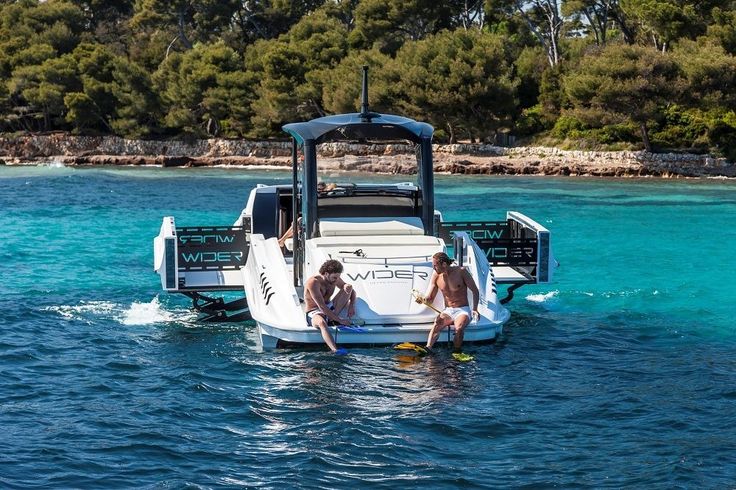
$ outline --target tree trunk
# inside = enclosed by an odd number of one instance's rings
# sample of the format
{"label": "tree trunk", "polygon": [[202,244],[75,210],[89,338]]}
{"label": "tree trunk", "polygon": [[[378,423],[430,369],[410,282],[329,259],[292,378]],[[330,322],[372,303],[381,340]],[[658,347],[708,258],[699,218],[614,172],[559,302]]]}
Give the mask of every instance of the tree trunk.
{"label": "tree trunk", "polygon": [[646,151],[651,153],[652,149],[648,133],[648,129],[646,125],[646,123],[641,123],[640,126],[642,138]]}
{"label": "tree trunk", "polygon": [[533,1],[532,5],[542,10],[546,20],[543,33],[541,27],[534,22],[527,12],[525,2],[520,0],[516,0],[514,4],[517,11],[525,21],[530,30],[540,43],[545,50],[549,65],[554,68],[560,62],[560,57],[559,38],[562,26],[562,20],[559,15],[559,11],[558,0],[548,0],[544,1],[538,0]]}
{"label": "tree trunk", "polygon": [[634,27],[628,24],[628,22],[619,6],[610,11],[610,17],[613,21],[620,29],[624,37],[625,42],[629,45],[635,44],[636,40],[636,33]]}
{"label": "tree trunk", "polygon": [[185,26],[184,13],[179,11],[178,24],[179,38],[186,49],[192,49],[193,45],[187,37],[185,31]]}

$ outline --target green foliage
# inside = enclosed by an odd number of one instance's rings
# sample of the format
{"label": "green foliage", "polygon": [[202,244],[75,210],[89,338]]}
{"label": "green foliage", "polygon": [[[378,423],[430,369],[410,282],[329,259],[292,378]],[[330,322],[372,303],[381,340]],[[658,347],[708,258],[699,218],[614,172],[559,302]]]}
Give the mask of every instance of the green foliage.
{"label": "green foliage", "polygon": [[352,52],[342,59],[340,63],[332,69],[319,72],[320,82],[322,86],[322,98],[325,111],[331,113],[342,113],[359,112],[360,106],[362,66],[369,65],[369,75],[370,81],[369,102],[371,110],[382,111],[390,111],[393,99],[389,93],[392,89],[387,82],[386,70],[390,63],[390,57],[380,52],[377,47],[369,51],[356,51]]}
{"label": "green foliage", "polygon": [[437,127],[446,129],[452,142],[461,135],[471,138],[482,137],[501,127],[508,126],[515,107],[515,90],[518,82],[513,75],[511,67],[507,62],[502,39],[496,35],[475,31],[445,31],[421,41],[406,43],[398,53],[389,70],[389,81],[395,90],[394,100],[397,108],[411,116],[426,120]]}
{"label": "green foliage", "polygon": [[542,107],[539,104],[523,110],[521,114],[515,123],[514,127],[515,133],[521,136],[530,136],[544,131],[550,129],[548,122],[548,118],[546,118]]}
{"label": "green foliage", "polygon": [[29,112],[38,125],[36,129],[47,130],[51,129],[56,125],[63,125],[65,110],[64,99],[65,93],[81,90],[81,82],[78,78],[74,61],[70,55],[66,55],[60,58],[50,59],[37,66],[27,66],[16,69],[8,85],[11,97],[18,99],[22,98],[29,106],[24,112]]}
{"label": "green foliage", "polygon": [[199,136],[212,135],[240,136],[246,130],[245,119],[250,113],[247,108],[251,101],[250,95],[251,91],[249,80],[242,73],[242,60],[237,53],[222,42],[212,44],[197,44],[193,49],[181,54],[175,54],[167,58],[153,77],[154,87],[161,95],[164,114],[163,125],[169,129]]}
{"label": "green foliage", "polygon": [[286,34],[274,40],[256,42],[246,55],[246,67],[258,81],[255,87],[256,97],[252,104],[253,114],[251,136],[260,137],[277,134],[284,123],[296,120],[313,118],[324,114],[322,98],[322,85],[327,78],[323,72],[328,71],[338,65],[347,52],[347,30],[334,11],[323,9],[310,16],[305,17]]}
{"label": "green foliage", "polygon": [[736,113],[719,108],[712,109],[708,111],[673,105],[668,107],[664,118],[660,123],[659,127],[652,131],[652,142],[663,147],[705,150],[713,148],[720,154],[733,158],[736,154]]}
{"label": "green foliage", "polygon": [[350,33],[349,41],[352,47],[359,49],[370,49],[375,45],[384,53],[393,54],[407,41],[416,41],[445,29],[449,29],[455,26],[457,21],[457,10],[453,8],[453,2],[438,2],[434,0],[361,0],[355,9],[355,27]]}
{"label": "green foliage", "polygon": [[577,71],[569,74],[564,79],[565,91],[578,116],[589,124],[635,123],[642,128],[643,143],[649,149],[647,127],[662,114],[662,108],[682,94],[685,84],[679,68],[670,55],[656,51],[652,48],[611,45],[599,52],[588,56],[585,62],[581,63]]}
{"label": "green foliage", "polygon": [[575,117],[570,115],[564,115],[558,118],[551,132],[553,136],[561,139],[570,138],[574,138],[582,136],[584,132],[591,128]]}
{"label": "green foliage", "polygon": [[57,130],[138,137],[169,135],[282,137],[282,124],[338,112],[358,111],[361,65],[370,65],[370,109],[411,116],[435,125],[437,140],[488,139],[499,129],[510,129],[519,136],[545,135],[571,147],[624,147],[641,138],[645,146],[706,149],[733,157],[736,128],[736,4],[731,0],[528,0],[336,0],[28,0],[0,1],[0,131],[38,131]]}
{"label": "green foliage", "polygon": [[56,57],[57,52],[50,44],[44,43],[38,43],[18,50],[11,56],[7,59],[8,63],[7,67],[9,72],[11,72],[13,68],[38,65],[49,59]]}
{"label": "green foliage", "polygon": [[160,111],[160,103],[154,92],[151,79],[147,72],[140,66],[122,57],[115,58],[112,74],[114,79],[112,90],[116,103],[115,113],[110,120],[110,127],[115,134],[132,138],[138,138],[146,136],[157,128]]}
{"label": "green foliage", "polygon": [[562,69],[559,67],[547,67],[542,74],[538,100],[543,112],[543,119],[548,123],[554,120],[560,115],[562,107],[566,106],[567,97],[562,85]]}
{"label": "green foliage", "polygon": [[535,105],[538,101],[543,75],[548,66],[544,52],[540,47],[524,47],[516,57],[514,65],[516,74],[519,79],[518,95],[520,107],[527,108]]}
{"label": "green foliage", "polygon": [[[300,102],[297,97],[297,88],[306,81],[304,65],[306,61],[303,53],[285,42],[275,40],[258,42],[254,45],[254,49],[262,53],[258,60],[250,63],[252,68],[258,66],[260,70],[253,70],[258,76],[259,82],[255,88],[257,96],[252,105],[254,112],[252,119],[253,136],[261,137],[276,133],[281,125],[290,120],[306,119],[313,115],[315,108]],[[304,115],[299,114],[304,111]]]}
{"label": "green foliage", "polygon": [[449,136],[447,135],[446,131],[441,128],[439,129],[435,129],[435,130],[433,134],[433,139],[434,141],[439,143],[444,144],[448,143],[450,140]]}
{"label": "green foliage", "polygon": [[723,8],[714,8],[712,12],[714,22],[707,27],[707,36],[721,45],[729,54],[736,55],[736,11],[733,7],[729,9]]}
{"label": "green foliage", "polygon": [[554,137],[556,142],[565,141],[565,142],[576,141],[579,147],[590,149],[606,148],[611,149],[620,148],[622,143],[630,144],[639,140],[639,128],[631,123],[627,123],[600,125],[593,125],[586,123],[571,113],[560,117],[550,132],[550,136]]}
{"label": "green foliage", "polygon": [[175,34],[167,30],[161,29],[150,29],[147,27],[141,29],[138,38],[135,42],[130,44],[127,51],[128,59],[133,62],[146,69],[149,74],[155,72],[166,59],[168,55],[177,52],[173,47],[175,44]]}
{"label": "green foliage", "polygon": [[234,0],[135,0],[134,13],[131,21],[134,26],[143,28],[147,27],[166,28],[176,35],[171,38],[172,43],[177,42],[177,47],[183,50],[191,49],[194,42],[205,42],[213,40],[213,34],[221,31],[227,25],[241,3]]}
{"label": "green foliage", "polygon": [[685,93],[689,105],[705,109],[723,107],[736,108],[736,57],[726,52],[722,46],[708,42],[696,42],[687,40],[679,43],[673,51],[676,61],[683,71],[687,81],[687,89]]}
{"label": "green foliage", "polygon": [[98,112],[94,101],[83,92],[69,92],[64,97],[64,104],[67,109],[66,120],[74,124],[79,130],[88,125],[92,125],[97,122],[98,116]]}
{"label": "green foliage", "polygon": [[349,14],[353,7],[351,3],[355,0],[325,3],[324,0],[249,0],[249,2],[237,1],[236,10],[231,19],[235,26],[233,34],[239,47],[249,45],[261,39],[274,39],[287,32],[297,23],[320,8],[331,10],[335,16],[346,18],[342,23],[346,24],[352,20]]}
{"label": "green foliage", "polygon": [[129,17],[132,13],[135,0],[68,0],[72,3],[78,6],[85,15],[89,23],[94,26],[98,26],[105,23],[114,23],[119,19]]}
{"label": "green foliage", "polygon": [[609,31],[611,24],[611,20],[616,18],[615,11],[618,11],[618,2],[614,1],[588,0],[564,0],[561,5],[562,13],[577,21],[577,30],[582,31],[586,34],[586,38],[590,39],[598,45],[604,45],[608,42]]}
{"label": "green foliage", "polygon": [[634,143],[638,141],[640,137],[639,129],[633,123],[623,123],[621,124],[617,124],[607,125],[600,128],[591,129],[588,135],[588,138],[602,145],[613,145],[621,142]]}
{"label": "green foliage", "polygon": [[698,1],[668,0],[621,0],[621,6],[628,16],[637,20],[641,28],[642,37],[653,40],[655,49],[666,50],[669,44],[681,38],[693,38],[704,31],[705,27],[700,16],[703,12],[698,6]]}
{"label": "green foliage", "polygon": [[79,42],[79,36],[84,30],[84,19],[82,11],[71,3],[62,1],[37,2],[28,0],[23,2],[12,3],[0,6],[0,78],[7,79],[14,69],[24,66],[38,66],[51,57],[71,52]]}
{"label": "green foliage", "polygon": [[732,161],[736,161],[736,111],[729,111],[720,114],[710,120],[708,130],[708,139],[715,147],[720,154]]}

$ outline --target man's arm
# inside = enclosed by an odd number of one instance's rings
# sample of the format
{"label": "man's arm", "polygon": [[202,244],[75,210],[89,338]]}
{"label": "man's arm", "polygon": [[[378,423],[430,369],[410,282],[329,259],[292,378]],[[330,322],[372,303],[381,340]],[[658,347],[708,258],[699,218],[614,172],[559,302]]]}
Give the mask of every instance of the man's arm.
{"label": "man's arm", "polygon": [[336,287],[346,292],[350,297],[350,302],[354,302],[356,298],[356,294],[351,284],[345,283],[340,277],[336,283]]}
{"label": "man's arm", "polygon": [[339,323],[342,320],[329,308],[328,308],[324,300],[322,291],[319,283],[315,277],[310,277],[305,284],[305,287],[309,292],[313,300],[321,312],[328,318]]}
{"label": "man's arm", "polygon": [[284,233],[278,240],[279,245],[282,249],[285,245],[286,240],[293,237],[293,223]]}
{"label": "man's arm", "polygon": [[336,287],[344,291],[349,297],[347,308],[348,317],[351,317],[355,315],[355,303],[357,298],[357,294],[351,284],[345,283],[340,277],[336,283]]}
{"label": "man's arm", "polygon": [[473,306],[472,310],[477,313],[478,309],[479,299],[479,291],[477,286],[471,274],[467,270],[463,268],[463,276],[464,282],[468,289],[472,292],[473,298]]}
{"label": "man's arm", "polygon": [[[434,300],[436,296],[438,290],[437,281],[438,276],[436,272],[433,272],[430,282],[429,287],[424,297],[425,300],[431,304]],[[421,302],[419,299],[417,302]]]}

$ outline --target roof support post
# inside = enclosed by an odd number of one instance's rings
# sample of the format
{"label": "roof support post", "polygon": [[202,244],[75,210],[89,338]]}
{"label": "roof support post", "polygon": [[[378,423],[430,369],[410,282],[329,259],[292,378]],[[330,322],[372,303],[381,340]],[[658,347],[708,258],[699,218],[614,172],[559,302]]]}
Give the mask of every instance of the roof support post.
{"label": "roof support post", "polygon": [[426,235],[430,236],[434,236],[434,190],[432,149],[431,136],[425,136],[421,138],[420,147],[420,156],[418,181],[422,194],[422,218]]}
{"label": "roof support post", "polygon": [[300,244],[300,238],[298,222],[299,191],[298,164],[298,147],[296,139],[292,137],[292,151],[291,155],[292,159],[292,218],[293,244],[292,249],[294,254],[293,259],[294,263],[293,272],[294,287],[300,286],[302,277],[302,267],[300,266],[303,255]]}
{"label": "roof support post", "polygon": [[317,173],[316,150],[316,144],[314,139],[306,139],[303,147],[304,155],[304,167],[303,172],[304,178],[302,184],[302,211],[305,234],[305,240],[316,237],[317,213]]}

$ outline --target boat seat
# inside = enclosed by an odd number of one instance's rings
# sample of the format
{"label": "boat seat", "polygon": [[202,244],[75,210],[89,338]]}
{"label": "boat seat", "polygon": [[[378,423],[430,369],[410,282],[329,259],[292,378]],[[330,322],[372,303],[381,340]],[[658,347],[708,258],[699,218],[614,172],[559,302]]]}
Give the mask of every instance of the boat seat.
{"label": "boat seat", "polygon": [[324,237],[333,236],[376,236],[380,235],[384,236],[397,235],[424,235],[424,230],[422,220],[418,217],[354,217],[352,218],[324,218],[320,220],[319,225],[320,236]]}

